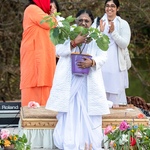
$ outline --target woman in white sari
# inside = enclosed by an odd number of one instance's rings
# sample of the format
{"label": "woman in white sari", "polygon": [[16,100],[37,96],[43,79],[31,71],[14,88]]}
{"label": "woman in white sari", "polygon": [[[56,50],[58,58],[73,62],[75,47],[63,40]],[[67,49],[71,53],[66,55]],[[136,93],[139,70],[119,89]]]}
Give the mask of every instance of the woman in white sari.
{"label": "woman in white sari", "polygon": [[[71,67],[71,53],[80,51],[76,45],[81,44],[86,42],[86,37],[79,34],[74,41],[67,40],[64,44],[60,44],[56,46],[57,53],[60,57],[57,65],[55,74],[53,82],[53,86],[45,108],[59,112],[57,116],[58,122],[54,130],[53,139],[54,137],[54,143],[59,149],[70,150],[84,150],[85,145],[92,145],[92,150],[101,150],[101,144],[103,139],[102,128],[102,115],[109,113],[109,109],[108,104],[105,93],[101,70],[102,65],[104,64],[107,58],[107,52],[99,49],[95,41],[91,41],[90,43],[86,43],[86,45],[82,53],[90,54],[93,59],[85,58],[83,62],[78,62],[78,67],[82,68],[86,68],[91,67],[88,75],[79,76],[72,74]],[[76,14],[77,20],[77,25],[89,28],[93,22],[93,17],[92,13],[88,10],[81,10]]]}

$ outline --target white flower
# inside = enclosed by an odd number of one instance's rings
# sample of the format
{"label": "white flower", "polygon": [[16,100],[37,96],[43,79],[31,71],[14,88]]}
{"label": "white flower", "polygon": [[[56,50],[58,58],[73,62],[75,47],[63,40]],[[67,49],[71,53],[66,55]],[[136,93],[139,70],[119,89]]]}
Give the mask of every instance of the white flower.
{"label": "white flower", "polygon": [[127,140],[128,136],[129,135],[123,134],[121,138],[119,140],[119,144],[122,145],[124,145],[127,141],[128,143],[128,138]]}
{"label": "white flower", "polygon": [[140,132],[136,132],[138,133],[135,133],[136,137],[138,138],[142,138],[142,134]]}
{"label": "white flower", "polygon": [[61,21],[65,19],[64,18],[59,16],[56,16],[56,21],[57,19],[58,25],[59,27],[63,27],[63,25]]}

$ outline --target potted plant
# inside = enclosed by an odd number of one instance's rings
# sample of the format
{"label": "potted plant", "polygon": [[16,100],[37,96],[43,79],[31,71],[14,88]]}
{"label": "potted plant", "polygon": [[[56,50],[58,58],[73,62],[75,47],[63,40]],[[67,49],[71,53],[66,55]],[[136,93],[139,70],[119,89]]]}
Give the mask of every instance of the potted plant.
{"label": "potted plant", "polygon": [[[54,14],[44,18],[41,22],[41,23],[46,22],[48,23],[51,29],[50,32],[50,37],[51,41],[55,44],[53,45],[62,44],[67,40],[70,39],[70,40],[74,40],[79,34],[86,35],[87,35],[87,41],[90,42],[91,40],[95,40],[95,43],[96,41],[98,47],[102,50],[106,51],[108,49],[109,45],[109,40],[108,36],[102,33],[96,28],[91,27],[89,28],[85,28],[81,26],[77,26],[73,24],[76,18],[74,18],[71,16],[64,18],[60,17],[60,14],[62,13],[56,13]],[[79,49],[79,56],[76,56],[76,54],[72,54],[72,62],[76,60],[80,59],[84,56],[81,56],[84,48],[84,45],[82,49],[81,50],[81,45],[77,45]],[[58,22],[54,22],[52,21],[52,17],[60,18],[58,20]],[[77,66],[73,66],[75,67],[72,67],[72,70],[76,69],[81,70],[81,68],[77,68]],[[89,57],[92,57],[90,56],[86,55]],[[82,71],[84,72],[84,68]],[[86,73],[89,71],[85,72]],[[84,55],[85,57],[85,54]]]}
{"label": "potted plant", "polygon": [[27,144],[27,139],[25,134],[24,134],[21,136],[20,136],[17,134],[10,134],[10,131],[7,129],[1,129],[0,132],[0,147],[4,149],[2,150],[30,150],[30,145]]}

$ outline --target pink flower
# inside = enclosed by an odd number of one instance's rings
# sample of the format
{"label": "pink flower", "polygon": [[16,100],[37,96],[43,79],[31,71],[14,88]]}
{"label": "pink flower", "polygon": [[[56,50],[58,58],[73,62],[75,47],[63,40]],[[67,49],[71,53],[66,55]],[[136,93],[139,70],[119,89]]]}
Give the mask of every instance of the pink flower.
{"label": "pink flower", "polygon": [[30,101],[28,104],[28,107],[31,108],[36,108],[41,106],[38,104],[38,103],[34,101]]}
{"label": "pink flower", "polygon": [[110,147],[113,148],[114,146],[114,141],[110,141]]}
{"label": "pink flower", "polygon": [[6,129],[2,129],[0,133],[1,140],[2,139],[7,139],[9,137],[10,133],[10,131]]}
{"label": "pink flower", "polygon": [[120,124],[119,129],[123,131],[129,128],[129,126],[127,122],[126,121],[122,121]]}
{"label": "pink flower", "polygon": [[111,127],[110,125],[106,127],[104,131],[105,136],[106,135],[112,132],[112,125]]}
{"label": "pink flower", "polygon": [[140,115],[139,113],[137,117],[139,118],[137,119],[143,119],[144,118],[144,114],[140,113]]}

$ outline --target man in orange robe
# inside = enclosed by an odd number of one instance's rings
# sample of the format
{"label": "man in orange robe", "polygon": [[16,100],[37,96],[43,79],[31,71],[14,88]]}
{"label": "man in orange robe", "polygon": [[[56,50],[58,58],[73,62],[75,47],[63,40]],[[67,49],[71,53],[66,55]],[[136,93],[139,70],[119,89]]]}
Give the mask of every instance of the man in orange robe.
{"label": "man in orange robe", "polygon": [[[50,0],[30,0],[30,3],[26,8],[24,12],[23,25],[23,32],[20,50],[20,61],[21,77],[20,82],[21,96],[21,100],[22,106],[27,106],[30,101],[34,101],[39,103],[41,105],[45,105],[49,95],[52,85],[53,78],[56,65],[56,62],[55,47],[51,41],[50,40],[49,34],[50,28],[48,24],[46,23],[40,23],[41,21],[44,17],[49,15],[50,11]],[[56,21],[55,18],[54,21]]]}

